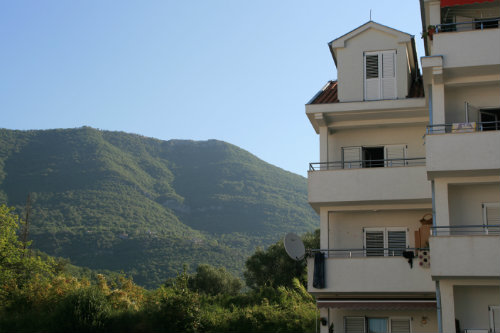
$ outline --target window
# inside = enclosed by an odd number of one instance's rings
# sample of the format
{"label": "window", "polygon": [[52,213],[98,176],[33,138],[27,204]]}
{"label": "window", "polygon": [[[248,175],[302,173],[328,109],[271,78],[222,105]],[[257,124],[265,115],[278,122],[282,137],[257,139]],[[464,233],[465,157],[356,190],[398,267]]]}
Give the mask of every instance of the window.
{"label": "window", "polygon": [[350,317],[344,317],[344,332],[347,333],[409,333],[411,332],[411,323],[409,318],[384,318]]}
{"label": "window", "polygon": [[490,331],[490,332],[495,333],[500,333],[500,306],[490,306],[488,307],[489,311]]}
{"label": "window", "polygon": [[497,203],[484,203],[482,204],[483,214],[483,223],[487,225],[500,225],[500,203],[496,202]]}
{"label": "window", "polygon": [[387,145],[383,146],[355,147],[342,147],[342,164],[344,169],[357,168],[390,167],[407,165],[406,158],[407,145]]}
{"label": "window", "polygon": [[500,109],[484,109],[480,110],[480,121],[482,124],[482,130],[485,131],[500,130]]}
{"label": "window", "polygon": [[365,317],[344,317],[344,329],[345,333],[365,333]]}
{"label": "window", "polygon": [[396,52],[392,50],[390,51],[366,52],[364,56],[364,73],[365,83],[364,87],[365,93],[365,100],[396,99],[396,67],[395,58]]}
{"label": "window", "polygon": [[403,251],[407,248],[408,240],[408,229],[399,227],[390,227],[386,228],[364,228],[364,247],[366,256],[401,256]]}

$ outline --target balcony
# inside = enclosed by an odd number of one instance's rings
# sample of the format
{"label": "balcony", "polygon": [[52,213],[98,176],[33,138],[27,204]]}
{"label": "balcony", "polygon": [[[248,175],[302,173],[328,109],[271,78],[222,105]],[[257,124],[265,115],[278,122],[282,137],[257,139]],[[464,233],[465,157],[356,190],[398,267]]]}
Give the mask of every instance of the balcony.
{"label": "balcony", "polygon": [[431,196],[430,184],[427,180],[425,164],[425,158],[408,158],[404,159],[395,159],[333,162],[321,163],[311,163],[308,175],[308,196],[309,202],[316,210],[322,203],[331,205],[379,203],[390,201],[396,202],[415,203],[430,202]]}
{"label": "balcony", "polygon": [[432,179],[436,173],[447,173],[456,174],[460,172],[466,172],[472,176],[476,173],[481,175],[498,174],[500,167],[500,149],[497,148],[500,141],[500,122],[486,122],[482,123],[447,124],[427,126],[426,144],[427,172]]}
{"label": "balcony", "polygon": [[413,259],[413,267],[409,266],[408,259],[401,256],[401,250],[382,249],[387,256],[367,256],[370,252],[365,249],[346,249],[341,250],[320,250],[329,253],[329,257],[325,259],[325,289],[317,289],[313,287],[314,265],[314,258],[308,258],[308,291],[314,293],[342,293],[346,294],[353,293],[357,294],[364,293],[430,293],[435,292],[435,286],[431,278],[430,269],[419,265],[418,258]]}
{"label": "balcony", "polygon": [[498,41],[500,32],[498,26],[499,18],[488,20],[475,20],[477,21],[437,25],[435,35],[433,36],[432,55],[442,55],[446,61],[444,63],[444,68],[454,68],[478,66],[500,65],[500,43],[491,41]]}
{"label": "balcony", "polygon": [[431,253],[431,273],[433,278],[446,277],[459,277],[463,278],[486,277],[500,277],[500,260],[498,256],[500,252],[500,225],[472,225],[470,226],[440,226],[432,228],[432,235],[429,240]]}

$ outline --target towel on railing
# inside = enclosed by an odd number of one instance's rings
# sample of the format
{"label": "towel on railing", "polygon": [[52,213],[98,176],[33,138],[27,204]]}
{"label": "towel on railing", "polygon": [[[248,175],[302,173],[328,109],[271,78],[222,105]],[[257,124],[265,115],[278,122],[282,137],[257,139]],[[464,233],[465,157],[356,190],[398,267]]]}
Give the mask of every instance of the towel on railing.
{"label": "towel on railing", "polygon": [[314,264],[313,288],[321,289],[325,288],[325,258],[324,253],[320,252],[315,252]]}

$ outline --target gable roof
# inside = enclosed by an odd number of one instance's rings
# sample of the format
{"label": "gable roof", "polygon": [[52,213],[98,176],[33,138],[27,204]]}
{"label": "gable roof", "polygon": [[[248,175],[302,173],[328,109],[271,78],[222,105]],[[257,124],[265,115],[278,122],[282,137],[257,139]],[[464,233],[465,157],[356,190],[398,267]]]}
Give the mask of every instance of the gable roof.
{"label": "gable roof", "polygon": [[373,21],[368,21],[368,22],[330,42],[328,44],[334,60],[336,65],[337,63],[335,52],[335,49],[345,47],[345,42],[352,38],[353,38],[370,29],[381,31],[397,37],[399,43],[414,43],[414,36],[396,29],[381,24]]}

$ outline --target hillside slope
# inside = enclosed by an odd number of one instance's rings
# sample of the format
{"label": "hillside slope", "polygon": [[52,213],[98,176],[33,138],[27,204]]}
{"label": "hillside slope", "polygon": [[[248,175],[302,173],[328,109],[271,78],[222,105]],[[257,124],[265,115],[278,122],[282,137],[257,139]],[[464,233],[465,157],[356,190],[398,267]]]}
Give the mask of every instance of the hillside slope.
{"label": "hillside slope", "polygon": [[138,283],[148,286],[154,286],[177,273],[186,262],[193,270],[199,262],[226,266],[231,272],[240,273],[246,258],[256,247],[270,245],[289,231],[302,232],[314,230],[318,223],[318,218],[307,203],[306,182],[304,178],[268,164],[234,145],[214,140],[200,142],[175,140],[164,141],[121,132],[110,132],[84,128],[37,131],[0,130],[0,202],[17,207],[20,213],[24,210],[27,194],[32,193],[32,216],[30,234],[36,247],[50,254],[67,257],[75,264],[93,268],[123,271],[133,276]]}

